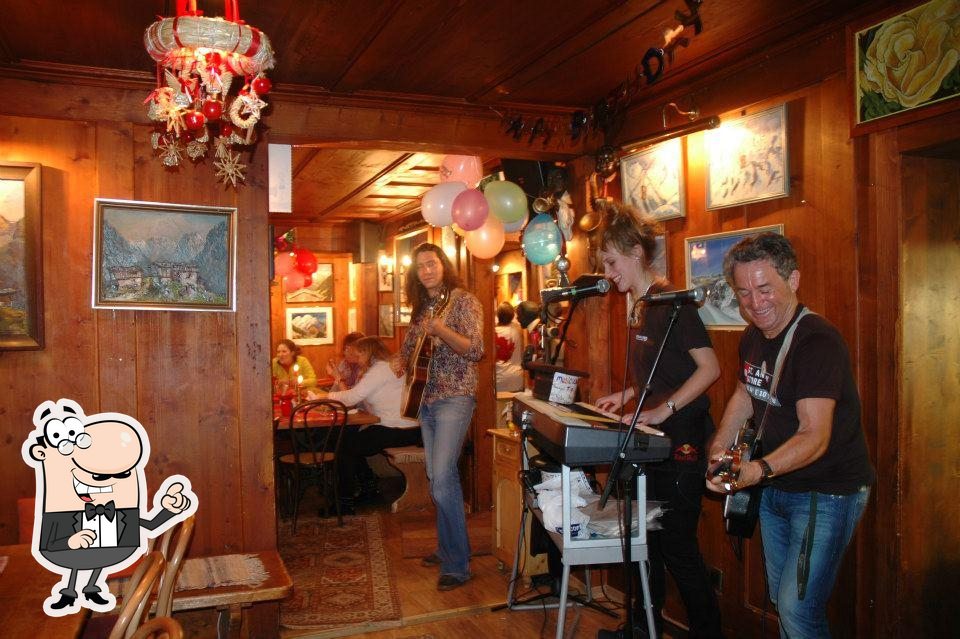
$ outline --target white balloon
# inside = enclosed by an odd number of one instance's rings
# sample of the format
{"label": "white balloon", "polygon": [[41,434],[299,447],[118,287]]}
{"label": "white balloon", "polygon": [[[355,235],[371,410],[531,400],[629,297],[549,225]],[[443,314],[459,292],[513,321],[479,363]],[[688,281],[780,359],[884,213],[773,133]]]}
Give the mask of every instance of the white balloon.
{"label": "white balloon", "polygon": [[421,201],[421,213],[425,221],[434,226],[446,226],[452,224],[452,204],[457,195],[467,188],[465,183],[460,181],[440,183],[433,187],[424,194]]}

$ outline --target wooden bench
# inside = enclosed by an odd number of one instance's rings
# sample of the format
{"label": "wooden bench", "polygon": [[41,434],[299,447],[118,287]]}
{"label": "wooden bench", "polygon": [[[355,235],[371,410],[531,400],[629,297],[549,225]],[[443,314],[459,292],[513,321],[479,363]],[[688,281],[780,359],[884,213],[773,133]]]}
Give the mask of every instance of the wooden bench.
{"label": "wooden bench", "polygon": [[404,492],[391,504],[391,513],[429,510],[433,506],[429,491],[429,484],[425,470],[425,455],[424,448],[416,446],[401,447],[384,449],[384,453],[389,463],[403,475],[405,480]]}

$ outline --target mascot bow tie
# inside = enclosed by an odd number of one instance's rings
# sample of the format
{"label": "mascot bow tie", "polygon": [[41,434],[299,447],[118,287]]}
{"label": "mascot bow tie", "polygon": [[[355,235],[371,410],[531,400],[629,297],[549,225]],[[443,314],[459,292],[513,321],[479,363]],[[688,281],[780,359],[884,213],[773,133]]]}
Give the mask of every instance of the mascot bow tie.
{"label": "mascot bow tie", "polygon": [[105,515],[108,521],[113,521],[115,514],[115,504],[112,500],[103,505],[94,505],[90,503],[86,503],[84,506],[84,512],[87,520],[91,520],[98,515]]}

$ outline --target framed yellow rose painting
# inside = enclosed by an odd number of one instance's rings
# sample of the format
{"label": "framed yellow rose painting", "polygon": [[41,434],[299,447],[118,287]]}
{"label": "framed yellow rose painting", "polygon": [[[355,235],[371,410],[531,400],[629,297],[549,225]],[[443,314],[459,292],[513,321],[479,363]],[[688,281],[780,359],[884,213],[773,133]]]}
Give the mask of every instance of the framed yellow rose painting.
{"label": "framed yellow rose painting", "polygon": [[942,104],[960,95],[960,3],[949,0],[931,0],[902,13],[880,21],[874,20],[862,29],[852,28],[850,32],[854,67],[854,133],[858,134],[898,125],[955,108],[957,104]]}

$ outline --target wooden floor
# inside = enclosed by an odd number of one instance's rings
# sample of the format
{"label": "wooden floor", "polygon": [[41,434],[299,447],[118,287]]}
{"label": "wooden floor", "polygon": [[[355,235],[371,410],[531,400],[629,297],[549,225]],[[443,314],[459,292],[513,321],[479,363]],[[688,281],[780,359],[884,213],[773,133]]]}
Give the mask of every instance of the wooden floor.
{"label": "wooden floor", "polygon": [[[402,516],[389,513],[389,504],[399,488],[388,479],[382,483],[385,494],[379,503],[365,505],[357,510],[361,512],[380,512],[383,517],[389,561],[396,578],[401,601],[402,619],[388,628],[377,628],[365,633],[325,631],[321,634],[300,630],[281,629],[280,636],[286,639],[348,636],[382,639],[432,639],[488,637],[524,639],[555,636],[557,613],[555,609],[526,611],[490,610],[505,602],[509,578],[509,566],[502,570],[492,555],[474,556],[471,561],[472,580],[465,585],[452,591],[440,592],[436,590],[437,568],[421,566],[419,559],[404,558],[401,545]],[[577,606],[567,610],[566,637],[570,639],[593,639],[600,628],[615,628],[621,621],[589,608]],[[176,616],[184,624],[187,638],[204,639],[216,637],[213,613],[209,612]],[[518,590],[518,595],[529,595],[528,589],[525,585]]]}

